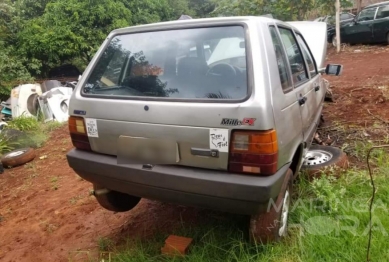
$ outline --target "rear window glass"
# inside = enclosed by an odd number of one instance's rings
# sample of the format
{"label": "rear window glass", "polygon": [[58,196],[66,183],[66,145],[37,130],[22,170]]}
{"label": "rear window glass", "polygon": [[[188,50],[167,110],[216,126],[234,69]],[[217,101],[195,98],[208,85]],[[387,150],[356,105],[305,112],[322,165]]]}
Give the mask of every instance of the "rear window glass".
{"label": "rear window glass", "polygon": [[121,35],[114,37],[97,62],[89,76],[86,84],[83,89],[83,93],[90,95],[116,97],[147,97],[189,99],[241,99],[247,96],[247,82],[245,41],[244,28],[240,26],[229,26],[227,27],[219,27],[188,29],[139,33]]}

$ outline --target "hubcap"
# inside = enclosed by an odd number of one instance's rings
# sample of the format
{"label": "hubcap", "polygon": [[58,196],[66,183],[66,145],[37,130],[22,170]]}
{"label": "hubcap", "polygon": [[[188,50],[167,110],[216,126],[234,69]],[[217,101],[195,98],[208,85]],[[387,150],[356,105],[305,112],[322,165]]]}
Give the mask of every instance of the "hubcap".
{"label": "hubcap", "polygon": [[327,162],[333,158],[332,154],[328,152],[320,150],[311,150],[313,151],[308,151],[304,160],[304,165],[310,166],[314,165],[318,165]]}
{"label": "hubcap", "polygon": [[9,158],[14,157],[21,155],[25,152],[27,151],[24,150],[21,150],[17,151],[10,153],[9,154],[5,156],[5,158]]}
{"label": "hubcap", "polygon": [[290,203],[290,197],[289,192],[290,191],[286,190],[283,202],[282,212],[281,216],[279,232],[279,236],[285,236],[287,232],[287,223],[289,211]]}

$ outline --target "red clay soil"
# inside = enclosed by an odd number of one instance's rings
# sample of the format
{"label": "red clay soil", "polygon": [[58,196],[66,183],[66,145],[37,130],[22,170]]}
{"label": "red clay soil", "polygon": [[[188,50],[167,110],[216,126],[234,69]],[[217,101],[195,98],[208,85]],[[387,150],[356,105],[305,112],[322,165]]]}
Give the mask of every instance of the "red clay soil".
{"label": "red clay soil", "polygon": [[327,104],[324,113],[326,119],[338,121],[343,121],[355,123],[368,127],[375,122],[380,122],[389,121],[389,112],[388,108],[389,104],[389,46],[360,46],[346,47],[344,51],[337,55],[333,47],[328,50],[328,63],[341,63],[344,67],[343,75],[339,77],[326,77],[330,82],[335,99],[336,104]]}
{"label": "red clay soil", "polygon": [[[162,230],[167,232],[184,221],[195,221],[204,217],[205,211],[197,209],[144,200],[131,212],[114,214],[101,208],[90,194],[91,184],[79,178],[68,166],[65,155],[72,147],[66,126],[53,132],[45,147],[37,150],[37,158],[32,162],[23,166],[7,170],[0,177],[0,261],[86,261],[88,256],[97,257],[99,238],[108,238],[118,242],[127,237],[137,237],[144,238]],[[376,121],[382,122],[368,113],[367,109],[375,116],[389,121],[389,53],[389,48],[382,46],[348,48],[338,56],[333,49],[329,49],[329,62],[344,64],[344,74],[340,77],[329,77],[336,102],[326,104],[324,113],[328,125],[335,121],[352,121],[362,125],[372,124]]]}

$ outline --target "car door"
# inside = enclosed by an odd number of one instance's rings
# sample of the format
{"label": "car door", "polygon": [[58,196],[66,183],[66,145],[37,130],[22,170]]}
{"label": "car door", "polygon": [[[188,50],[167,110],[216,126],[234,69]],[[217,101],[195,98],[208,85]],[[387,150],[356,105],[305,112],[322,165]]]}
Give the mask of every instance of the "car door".
{"label": "car door", "polygon": [[355,44],[362,43],[370,43],[373,38],[373,25],[374,19],[377,9],[378,8],[368,8],[361,11],[358,16],[356,22],[342,28],[342,42]]}
{"label": "car door", "polygon": [[277,138],[279,142],[279,162],[286,162],[290,161],[290,152],[294,152],[301,142],[303,138],[302,125],[302,120],[300,110],[300,106],[296,98],[296,93],[301,91],[295,89],[291,77],[291,70],[289,65],[289,61],[278,30],[275,24],[268,27],[269,28],[272,44],[268,53],[269,57],[269,64],[271,75],[271,83],[272,89],[274,117],[277,133]]}
{"label": "car door", "polygon": [[387,36],[388,38],[389,28],[389,4],[382,6],[378,7],[377,13],[374,21],[373,28],[373,42],[384,42],[388,41]]}
{"label": "car door", "polygon": [[313,121],[313,115],[316,102],[313,84],[313,81],[311,81],[301,49],[298,43],[295,35],[292,29],[285,27],[279,27],[279,30],[282,41],[288,60],[295,92],[295,99],[297,100],[300,107],[300,112],[303,129],[304,140],[306,141],[309,140],[311,135],[309,131],[311,125]]}
{"label": "car door", "polygon": [[[314,58],[310,49],[302,34],[296,32],[297,39],[301,50],[305,60],[306,66],[309,72],[311,89],[310,94],[314,94],[312,96],[313,99],[306,101],[308,105],[310,112],[310,116],[312,119],[310,122],[311,125],[308,127],[307,136],[309,138],[313,137],[316,127],[317,127],[321,112],[321,108],[324,100],[326,89],[321,87],[321,81],[320,76],[318,73],[316,64]],[[306,141],[310,142],[311,140]]]}

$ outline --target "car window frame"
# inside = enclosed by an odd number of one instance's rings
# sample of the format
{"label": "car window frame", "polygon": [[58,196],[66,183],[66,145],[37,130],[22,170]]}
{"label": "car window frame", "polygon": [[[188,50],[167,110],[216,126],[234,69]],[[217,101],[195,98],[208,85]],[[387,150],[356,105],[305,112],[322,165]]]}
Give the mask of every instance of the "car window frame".
{"label": "car window frame", "polygon": [[[270,28],[274,28],[281,45],[282,50],[281,50],[283,57],[283,62],[285,63],[285,67],[286,67],[288,77],[289,87],[288,89],[284,89],[282,86],[282,82],[281,84],[281,88],[284,94],[286,94],[292,92],[295,88],[294,84],[293,79],[291,76],[291,69],[285,48],[283,43],[281,37],[280,33],[276,24],[269,24],[268,26],[270,36],[271,35]],[[274,49],[274,43],[271,36],[272,45],[276,58],[277,56],[277,55]],[[280,72],[278,71],[279,78],[281,82],[281,79]]]}
{"label": "car window frame", "polygon": [[[308,69],[309,79],[311,79],[315,77],[319,74],[318,71],[316,62],[314,57],[310,49],[310,48],[305,39],[301,33],[297,31],[295,31],[296,39],[298,35],[301,39],[305,45],[307,49],[309,54],[311,57],[315,70],[315,75],[313,76],[311,75],[311,71],[309,70]],[[302,54],[304,58],[306,65],[307,69],[309,68],[308,63],[305,57],[304,52],[302,52]],[[299,43],[298,43],[299,45],[301,44]],[[300,48],[301,50],[301,47]]]}
{"label": "car window frame", "polygon": [[[80,83],[79,93],[81,97],[97,99],[108,99],[136,101],[145,101],[168,102],[178,102],[199,103],[212,104],[210,103],[227,104],[233,104],[245,102],[252,97],[255,88],[254,86],[253,53],[251,40],[253,36],[247,22],[238,21],[236,22],[227,21],[220,23],[214,23],[206,25],[191,24],[176,28],[177,27],[168,26],[160,29],[156,28],[153,28],[145,30],[130,30],[126,32],[114,31],[110,33],[99,48],[99,49],[93,58],[91,63],[86,69]],[[171,98],[127,96],[114,96],[96,95],[98,94],[91,95],[83,91],[87,82],[87,81],[94,70],[99,60],[113,39],[118,36],[135,34],[139,33],[156,32],[190,29],[203,28],[226,27],[230,26],[240,26],[243,28],[245,40],[246,62],[247,92],[245,97],[238,99],[215,99],[211,98],[207,99],[179,98]]]}
{"label": "car window frame", "polygon": [[[360,11],[356,19],[357,22],[359,23],[374,21],[376,17],[378,9],[378,7],[372,7],[370,8],[366,8]],[[373,18],[374,19],[369,20],[365,20],[361,21],[359,20],[361,13],[365,11],[366,10],[374,9],[375,8],[375,12]]]}
{"label": "car window frame", "polygon": [[[297,89],[311,80],[310,76],[301,48],[296,37],[295,30],[292,28],[282,24],[276,24],[277,26],[277,30],[279,30],[279,28],[285,29],[291,31],[296,43],[304,62],[304,67],[306,74],[307,78],[304,80],[297,83],[299,84],[296,84],[292,76],[293,89]],[[290,62],[288,57],[287,61],[289,66],[289,70],[292,74]],[[283,45],[284,51],[287,56],[287,52],[284,43],[282,43]],[[279,31],[279,34],[282,42],[282,40],[281,33]]]}
{"label": "car window frame", "polygon": [[379,9],[385,7],[389,8],[389,4],[386,5],[378,6],[375,16],[375,19],[374,20],[388,19],[389,17],[389,16],[381,18],[377,18],[378,12]]}

